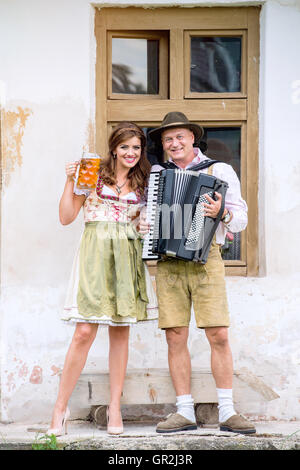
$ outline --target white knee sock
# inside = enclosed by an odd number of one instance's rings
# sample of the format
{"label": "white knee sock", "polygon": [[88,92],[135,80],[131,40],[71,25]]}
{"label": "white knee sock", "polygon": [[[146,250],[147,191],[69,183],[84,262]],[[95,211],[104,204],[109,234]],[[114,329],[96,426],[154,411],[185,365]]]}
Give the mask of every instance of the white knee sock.
{"label": "white knee sock", "polygon": [[236,413],[234,409],[233,402],[233,400],[232,389],[223,389],[217,388],[218,399],[219,421],[220,423],[224,422]]}
{"label": "white knee sock", "polygon": [[195,414],[194,409],[194,401],[191,395],[183,395],[179,396],[176,396],[176,400],[177,412],[183,416],[187,419],[193,422],[196,422]]}

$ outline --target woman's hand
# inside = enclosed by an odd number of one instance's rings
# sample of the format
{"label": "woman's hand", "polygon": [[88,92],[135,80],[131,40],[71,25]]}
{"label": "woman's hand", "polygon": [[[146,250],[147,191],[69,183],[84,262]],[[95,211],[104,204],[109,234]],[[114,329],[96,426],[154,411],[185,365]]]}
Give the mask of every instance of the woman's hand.
{"label": "woman's hand", "polygon": [[74,221],[77,216],[85,200],[85,195],[78,196],[73,193],[74,187],[74,176],[76,175],[76,171],[80,162],[76,161],[74,162],[70,162],[65,165],[65,170],[67,178],[62,196],[60,201],[59,208],[59,215],[60,221],[63,225],[67,225]]}
{"label": "woman's hand", "polygon": [[74,161],[76,162],[71,162],[67,163],[65,167],[66,175],[68,180],[72,180],[73,182],[74,177],[75,177],[78,166],[81,163],[78,161]]}
{"label": "woman's hand", "polygon": [[144,236],[148,233],[150,229],[150,225],[147,221],[146,217],[146,213],[145,209],[144,211],[142,210],[140,214],[138,228],[139,233],[143,236]]}

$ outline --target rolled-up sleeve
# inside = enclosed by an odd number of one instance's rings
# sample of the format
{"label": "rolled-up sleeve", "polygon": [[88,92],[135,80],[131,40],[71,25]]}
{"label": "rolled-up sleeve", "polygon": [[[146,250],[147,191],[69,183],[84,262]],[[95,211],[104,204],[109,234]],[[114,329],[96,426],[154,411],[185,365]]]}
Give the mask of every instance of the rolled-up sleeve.
{"label": "rolled-up sleeve", "polygon": [[230,165],[223,163],[214,164],[213,175],[216,177],[227,182],[228,183],[228,187],[225,198],[225,208],[232,213],[232,219],[229,224],[220,223],[220,235],[225,235],[228,230],[233,233],[240,232],[244,230],[247,226],[248,220],[248,210],[247,203],[242,199],[241,192],[240,182],[234,170]]}

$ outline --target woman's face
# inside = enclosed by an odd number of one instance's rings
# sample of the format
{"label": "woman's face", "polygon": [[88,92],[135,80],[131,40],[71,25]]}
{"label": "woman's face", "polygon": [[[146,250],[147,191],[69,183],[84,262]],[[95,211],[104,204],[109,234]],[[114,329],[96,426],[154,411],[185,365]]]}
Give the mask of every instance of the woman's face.
{"label": "woman's face", "polygon": [[117,146],[113,153],[116,157],[116,169],[128,169],[128,171],[136,165],[140,159],[142,150],[141,143],[140,139],[135,136],[124,141]]}

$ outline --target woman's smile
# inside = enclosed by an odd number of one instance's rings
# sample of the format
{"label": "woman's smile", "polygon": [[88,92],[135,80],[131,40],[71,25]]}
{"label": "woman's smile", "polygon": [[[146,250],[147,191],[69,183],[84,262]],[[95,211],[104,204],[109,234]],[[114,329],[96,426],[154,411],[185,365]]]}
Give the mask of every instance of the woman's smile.
{"label": "woman's smile", "polygon": [[141,146],[140,139],[134,136],[134,137],[128,139],[116,147],[115,153],[116,151],[117,164],[121,167],[126,167],[130,169],[133,165],[134,167],[141,158]]}
{"label": "woman's smile", "polygon": [[129,157],[124,157],[124,158],[128,163],[132,163],[135,162],[135,161],[137,157],[131,157],[127,156]]}

